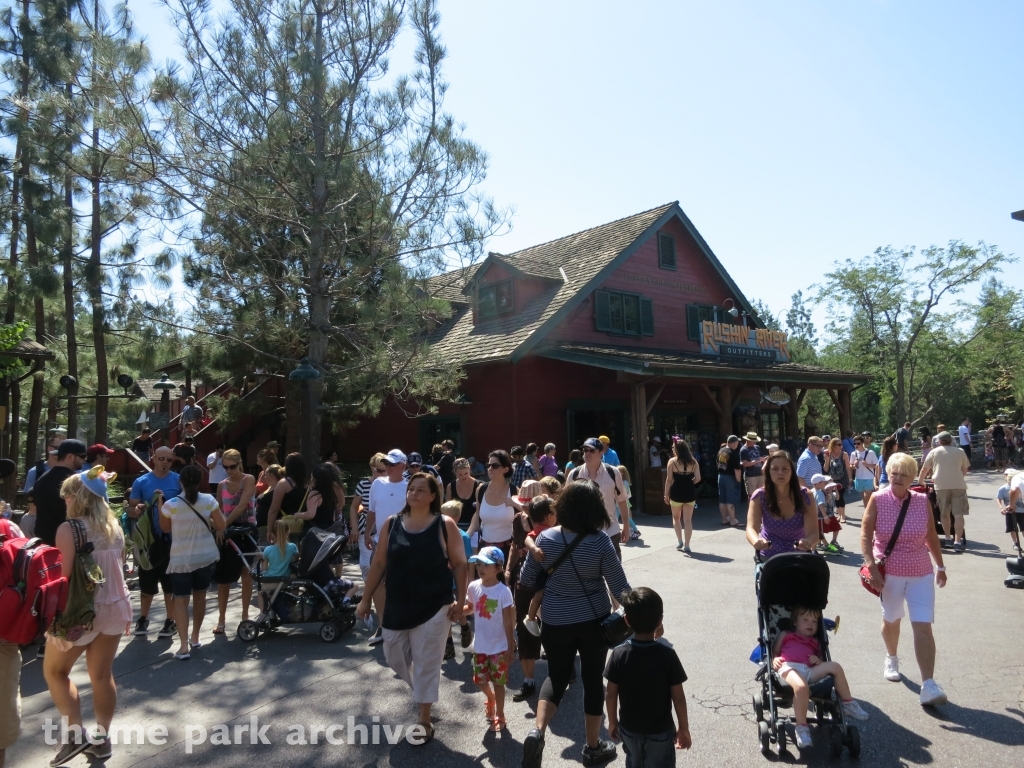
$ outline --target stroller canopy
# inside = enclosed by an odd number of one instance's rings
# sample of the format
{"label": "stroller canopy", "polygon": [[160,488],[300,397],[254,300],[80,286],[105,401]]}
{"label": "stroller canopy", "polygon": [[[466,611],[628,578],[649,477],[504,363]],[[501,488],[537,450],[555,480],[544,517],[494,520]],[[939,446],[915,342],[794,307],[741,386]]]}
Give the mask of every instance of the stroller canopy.
{"label": "stroller canopy", "polygon": [[812,553],[783,553],[770,558],[764,564],[760,573],[759,592],[759,606],[764,607],[772,605],[792,606],[797,605],[823,610],[827,606],[830,575],[829,568],[824,558]]}
{"label": "stroller canopy", "polygon": [[329,558],[333,557],[346,543],[347,538],[318,528],[311,528],[302,538],[299,545],[300,560],[298,569],[300,577],[310,579],[320,586],[324,586],[334,577],[329,565]]}

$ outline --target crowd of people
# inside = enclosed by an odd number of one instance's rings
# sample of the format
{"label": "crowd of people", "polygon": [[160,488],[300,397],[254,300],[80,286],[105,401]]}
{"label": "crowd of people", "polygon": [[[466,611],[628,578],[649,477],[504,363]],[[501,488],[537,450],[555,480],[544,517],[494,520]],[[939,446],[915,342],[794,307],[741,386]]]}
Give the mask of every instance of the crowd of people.
{"label": "crowd of people", "polygon": [[[173,658],[187,662],[202,645],[207,593],[217,583],[218,613],[213,634],[224,633],[229,589],[240,581],[243,620],[249,615],[253,584],[246,556],[261,558],[273,574],[285,577],[296,552],[288,537],[315,527],[343,532],[357,552],[364,588],[356,613],[375,627],[367,642],[382,645],[387,664],[410,686],[427,743],[434,737],[431,709],[438,699],[441,667],[454,654],[454,625],[463,648],[472,647],[473,682],[483,694],[486,723],[494,732],[506,728],[505,706],[510,667],[518,660],[523,683],[508,693],[516,703],[537,697],[535,726],[523,742],[523,768],[540,767],[546,732],[579,665],[586,737],[581,759],[589,766],[614,758],[617,746],[599,735],[606,715],[609,735],[624,745],[628,766],[671,765],[675,748],[690,747],[682,665],[671,647],[661,642],[663,603],[653,589],[631,586],[622,567],[622,546],[637,534],[631,512],[629,476],[605,436],[589,438],[560,467],[554,443],[490,451],[485,464],[457,456],[450,440],[438,445],[428,464],[420,454],[396,448],[370,457],[368,476],[359,480],[349,500],[334,455],[312,468],[295,452],[278,464],[275,444],[258,452],[259,475],[246,474],[240,452],[221,446],[210,456],[208,476],[171,446],[136,445],[153,467],[131,484],[124,521],[108,505],[107,484],[115,478],[101,464],[109,449],[54,437],[47,442],[48,467],[30,479],[34,534],[61,551],[63,563],[75,563],[84,535],[106,579],[95,591],[96,615],[89,631],[73,639],[50,634],[39,652],[55,706],[80,730],[60,747],[52,765],[61,765],[85,750],[102,760],[112,752],[106,737],[117,698],[111,667],[122,633],[149,634],[152,601],[162,590],[167,614],[157,637],[179,639]],[[901,619],[909,613],[924,705],[942,704],[947,696],[935,680],[934,589],[946,585],[943,545],[963,551],[971,439],[967,420],[955,436],[945,429],[922,435],[920,463],[912,454],[909,423],[878,445],[870,434],[811,437],[796,458],[752,433],[728,436],[716,456],[720,524],[741,527],[737,510],[747,498],[745,532],[759,562],[793,550],[838,554],[847,493],[860,494],[865,506],[860,538],[867,582],[881,593],[884,678],[900,681],[898,649]],[[808,747],[806,686],[825,674],[833,674],[848,717],[865,718],[840,669],[822,665],[806,640],[814,615],[800,615],[790,638],[780,642],[778,671],[798,693],[797,746]],[[687,442],[679,438],[665,457],[664,501],[669,505],[678,549],[689,555],[701,468]],[[1024,475],[1008,469],[997,499],[1018,552],[1024,513]],[[98,736],[82,729],[81,705],[69,671],[82,652],[87,656]],[[141,608],[134,616],[126,583],[126,537],[132,541]],[[608,625],[619,612],[634,635],[625,645],[611,642]],[[260,550],[228,545],[226,530],[251,529]],[[535,662],[547,658],[547,677],[538,683]],[[937,507],[945,542],[940,537],[932,506]]]}

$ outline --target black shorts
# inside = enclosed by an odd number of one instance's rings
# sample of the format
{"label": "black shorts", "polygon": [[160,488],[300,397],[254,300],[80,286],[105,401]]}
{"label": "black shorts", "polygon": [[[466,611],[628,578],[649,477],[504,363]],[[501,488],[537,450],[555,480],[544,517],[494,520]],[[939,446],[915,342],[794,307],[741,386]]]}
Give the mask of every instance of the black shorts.
{"label": "black shorts", "polygon": [[208,589],[211,582],[211,578],[215,568],[215,564],[210,564],[194,571],[185,573],[176,573],[168,574],[172,587],[172,593],[174,597],[187,598],[195,591],[204,592]]}
{"label": "black shorts", "polygon": [[1014,528],[1013,526],[1014,522],[1013,518],[1016,518],[1017,528],[1020,532],[1024,533],[1024,513],[1009,513],[1005,515],[1005,532],[1009,533],[1013,532]]}
{"label": "black shorts", "polygon": [[540,658],[542,647],[540,637],[532,635],[525,627],[523,623],[527,615],[530,603],[537,591],[517,586],[515,591],[516,631],[518,643],[518,655],[521,660],[536,660]]}
{"label": "black shorts", "polygon": [[[243,569],[248,570],[246,564],[236,550],[225,540],[224,544],[220,546],[220,558],[217,562],[213,574],[213,582],[219,584],[232,584],[240,579]],[[257,552],[257,548],[253,544],[249,536],[240,536],[233,539],[243,553],[250,554]],[[252,535],[256,535],[255,529]]]}
{"label": "black shorts", "polygon": [[157,538],[149,548],[149,559],[153,568],[149,569],[138,568],[138,581],[140,593],[146,595],[157,595],[161,586],[165,594],[172,594],[172,581],[166,573],[170,558],[170,543]]}

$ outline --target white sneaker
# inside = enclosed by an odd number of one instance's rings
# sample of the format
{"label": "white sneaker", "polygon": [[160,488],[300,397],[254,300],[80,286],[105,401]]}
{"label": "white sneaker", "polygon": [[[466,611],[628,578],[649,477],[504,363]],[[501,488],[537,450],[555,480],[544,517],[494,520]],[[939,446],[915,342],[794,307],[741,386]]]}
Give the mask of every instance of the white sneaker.
{"label": "white sneaker", "polygon": [[524,625],[528,632],[535,637],[539,637],[541,633],[541,628],[539,620],[535,619],[525,619]]}
{"label": "white sneaker", "polygon": [[795,739],[798,750],[802,750],[810,748],[813,744],[810,729],[808,725],[801,725],[797,724],[795,727]]}
{"label": "white sneaker", "polygon": [[948,699],[947,695],[943,688],[932,679],[929,679],[924,681],[921,687],[920,698],[920,702],[922,706],[936,706],[947,703]]}
{"label": "white sneaker", "polygon": [[902,679],[899,670],[899,661],[897,656],[891,656],[887,655],[883,674],[886,680],[894,682],[898,682]]}
{"label": "white sneaker", "polygon": [[861,706],[857,700],[851,700],[847,702],[842,702],[842,707],[844,715],[847,717],[857,720],[865,721],[869,719],[869,715]]}

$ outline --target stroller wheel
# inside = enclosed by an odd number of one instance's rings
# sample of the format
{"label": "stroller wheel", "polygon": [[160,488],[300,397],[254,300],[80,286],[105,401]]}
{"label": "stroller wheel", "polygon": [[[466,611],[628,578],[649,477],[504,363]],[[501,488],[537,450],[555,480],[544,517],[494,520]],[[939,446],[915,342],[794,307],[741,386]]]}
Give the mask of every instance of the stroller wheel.
{"label": "stroller wheel", "polygon": [[849,741],[848,748],[850,756],[855,758],[859,756],[860,752],[860,743],[859,732],[856,726],[848,726],[848,737]]}
{"label": "stroller wheel", "polygon": [[787,747],[787,737],[784,724],[779,723],[777,727],[777,741],[780,754],[786,751]]}
{"label": "stroller wheel", "polygon": [[761,748],[762,755],[768,755],[770,751],[770,730],[768,724],[762,720],[763,721],[758,722],[758,731]]}
{"label": "stroller wheel", "polygon": [[341,632],[338,626],[332,621],[327,621],[322,624],[319,634],[322,641],[329,643],[335,642],[340,637]]}
{"label": "stroller wheel", "polygon": [[755,694],[752,697],[752,704],[755,717],[757,722],[764,722],[764,717],[763,704],[759,695]]}
{"label": "stroller wheel", "polygon": [[254,621],[246,620],[240,623],[237,629],[237,635],[240,640],[247,643],[255,640],[258,634],[258,628]]}
{"label": "stroller wheel", "polygon": [[841,756],[843,745],[843,741],[842,728],[837,725],[831,727],[829,737],[830,750],[833,758],[838,758]]}

